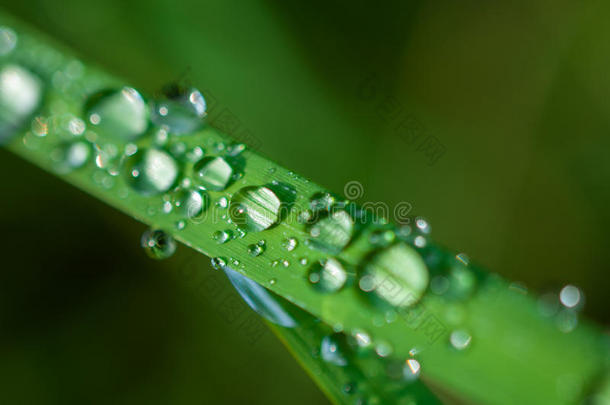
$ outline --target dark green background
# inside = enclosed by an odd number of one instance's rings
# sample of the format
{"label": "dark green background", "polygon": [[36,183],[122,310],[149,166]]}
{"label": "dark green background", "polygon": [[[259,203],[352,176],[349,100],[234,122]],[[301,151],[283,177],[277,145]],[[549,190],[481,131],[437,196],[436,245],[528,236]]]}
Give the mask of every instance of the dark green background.
{"label": "dark green background", "polygon": [[[586,292],[586,315],[607,325],[607,307],[610,213],[610,24],[610,4],[601,0],[582,2],[561,0],[505,2],[395,1],[385,2],[179,1],[162,0],[128,1],[41,0],[4,3],[3,8],[75,49],[83,58],[125,78],[150,95],[172,80],[186,80],[210,93],[260,142],[260,152],[339,193],[351,179],[363,183],[365,193],[360,202],[412,203],[415,212],[429,218],[435,238],[505,276],[523,282],[535,292],[554,291],[570,281]],[[221,276],[213,292],[184,268],[201,268],[197,274],[211,274],[206,259],[182,247],[177,255],[164,263],[148,260],[138,246],[143,226],[1,150],[3,189],[0,204],[3,262],[0,274],[0,403],[10,403],[309,404],[327,401],[269,331],[254,343],[238,324],[252,313],[242,312],[238,320],[229,322],[223,308],[235,295]],[[400,120],[379,107],[387,99],[399,103],[398,112],[418,120],[421,136],[434,136],[445,147],[446,153],[432,166],[415,142],[410,144],[393,129]],[[359,91],[365,81],[374,92],[365,97]]]}

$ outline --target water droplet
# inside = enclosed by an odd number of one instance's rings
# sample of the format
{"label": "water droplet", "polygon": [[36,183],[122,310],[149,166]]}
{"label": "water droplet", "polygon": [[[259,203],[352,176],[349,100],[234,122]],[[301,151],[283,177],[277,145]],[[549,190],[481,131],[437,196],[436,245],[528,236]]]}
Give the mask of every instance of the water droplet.
{"label": "water droplet", "polygon": [[219,270],[223,270],[226,268],[227,264],[227,260],[221,257],[215,257],[211,259],[211,264],[214,269]]}
{"label": "water droplet", "polygon": [[15,32],[11,28],[4,26],[0,26],[0,56],[6,55],[12,51],[16,46],[17,42],[17,36]]}
{"label": "water droplet", "polygon": [[293,237],[285,239],[282,243],[282,247],[288,251],[292,251],[298,246],[298,242],[296,238]]}
{"label": "water droplet", "polygon": [[230,207],[230,214],[234,223],[241,228],[253,231],[261,231],[269,228],[279,220],[281,202],[277,195],[269,188],[262,186],[259,187],[253,186],[243,188],[236,193],[231,200]]}
{"label": "water droplet", "polygon": [[386,230],[381,229],[372,232],[369,237],[369,241],[374,245],[379,246],[387,246],[392,243],[395,239],[396,235],[395,235],[394,231],[388,229]]}
{"label": "water droplet", "polygon": [[148,256],[158,260],[169,258],[173,255],[176,249],[176,243],[172,236],[161,230],[154,230],[150,229],[145,231],[141,239],[141,244]]}
{"label": "water droplet", "polygon": [[418,252],[406,244],[401,242],[384,249],[377,253],[373,257],[365,266],[359,282],[360,289],[364,291],[376,301],[386,303],[396,307],[407,307],[412,305],[422,297],[427,287],[429,279],[428,269]]}
{"label": "water droplet", "polygon": [[337,201],[335,197],[329,193],[325,192],[318,192],[313,195],[310,199],[310,207],[313,212],[324,211],[330,211],[333,206]]}
{"label": "water droplet", "polygon": [[38,108],[42,99],[43,85],[40,79],[32,73],[16,65],[5,65],[0,71],[0,144],[6,141],[17,132],[34,113]]}
{"label": "water droplet", "polygon": [[152,104],[152,109],[151,120],[154,124],[167,128],[169,132],[179,135],[193,132],[203,125],[203,119],[206,114],[206,105],[203,95],[196,89],[181,89],[177,86],[170,86],[165,90],[165,99],[155,100]]}
{"label": "water droplet", "polygon": [[269,280],[269,284],[272,285],[272,286],[276,284],[277,280],[273,278]]}
{"label": "water droplet", "polygon": [[223,157],[206,157],[197,162],[194,167],[194,178],[203,186],[208,189],[216,191],[221,191],[227,188],[232,179],[233,169],[229,163]]}
{"label": "water droplet", "polygon": [[224,244],[225,243],[231,239],[232,235],[231,231],[226,230],[224,231],[218,231],[214,232],[213,237],[213,238],[216,242],[220,244]]}
{"label": "water droplet", "polygon": [[305,210],[300,212],[297,219],[299,223],[304,224],[308,223],[309,222],[313,219],[314,216],[312,211],[310,210]]}
{"label": "water droplet", "polygon": [[556,319],[556,324],[559,330],[564,333],[570,333],[575,329],[578,324],[578,315],[576,311],[572,309],[568,308],[564,308],[557,314]]}
{"label": "water droplet", "polygon": [[202,212],[206,210],[209,204],[209,196],[207,192],[202,189],[181,188],[175,192],[173,196],[174,205],[180,214],[188,218],[193,218],[199,216]]}
{"label": "water droplet", "polygon": [[419,232],[426,234],[430,234],[431,230],[431,228],[428,222],[428,221],[421,217],[417,217],[415,220],[415,224]]}
{"label": "water droplet", "polygon": [[186,156],[187,160],[194,163],[200,160],[204,155],[204,151],[201,147],[197,146],[186,152]]}
{"label": "water droplet", "polygon": [[216,205],[220,208],[225,209],[228,207],[229,203],[228,198],[223,196],[217,201]]}
{"label": "water droplet", "polygon": [[364,349],[368,348],[372,344],[372,340],[369,334],[365,331],[361,329],[354,329],[352,332],[352,337],[353,337],[356,344],[359,348]]}
{"label": "water droplet", "polygon": [[308,279],[310,282],[319,292],[330,293],[339,291],[345,284],[347,280],[347,273],[343,265],[339,260],[332,258],[328,258],[313,264],[308,273]]}
{"label": "water droplet", "polygon": [[178,174],[178,166],[174,159],[167,153],[159,149],[153,148],[141,149],[132,156],[126,158],[123,169],[126,179],[127,184],[137,192],[143,195],[148,196],[161,194],[169,190],[176,181]]}
{"label": "water droplet", "polygon": [[[247,304],[256,312],[268,321],[280,326],[291,328],[296,326],[296,321],[289,312],[290,304],[282,298],[273,293],[252,280],[229,268],[224,268],[225,273],[234,287]],[[269,284],[275,284],[275,279],[270,279]]]}
{"label": "water droplet", "polygon": [[421,364],[416,360],[411,358],[405,361],[405,365],[403,369],[403,374],[404,378],[408,381],[412,381],[418,378],[421,370]]}
{"label": "water droplet", "polygon": [[87,142],[81,141],[76,141],[78,142],[65,143],[57,147],[52,153],[52,158],[55,162],[55,169],[61,173],[66,173],[79,168],[85,165],[89,159],[91,154],[91,147]]}
{"label": "water droplet", "polygon": [[177,230],[181,230],[185,229],[186,225],[186,221],[182,220],[178,221],[177,221],[175,225]]}
{"label": "water droplet", "polygon": [[415,237],[414,241],[414,245],[419,248],[422,248],[426,246],[427,242],[426,238],[424,236],[420,235],[419,235]]}
{"label": "water droplet", "polygon": [[248,252],[251,256],[256,257],[261,255],[264,251],[265,250],[264,245],[261,245],[257,243],[258,244],[252,244],[248,246]]}
{"label": "water droplet", "polygon": [[329,336],[326,336],[322,339],[320,349],[320,354],[323,360],[334,365],[342,367],[346,366],[348,363],[344,353],[346,350],[346,345],[344,336],[341,334],[334,334]]}
{"label": "water droplet", "polygon": [[311,245],[317,249],[333,254],[339,253],[350,241],[354,232],[354,221],[346,211],[337,211],[321,218],[309,227],[309,234],[311,237],[310,241]]}
{"label": "water droplet", "polygon": [[463,350],[467,348],[470,344],[472,339],[471,335],[467,332],[463,330],[453,330],[450,335],[450,342],[451,346],[458,350]]}
{"label": "water droplet", "polygon": [[246,149],[246,145],[242,143],[239,143],[231,145],[227,148],[227,155],[232,156],[237,156],[242,153]]}
{"label": "water droplet", "polygon": [[568,308],[574,308],[578,306],[581,301],[581,294],[580,290],[576,287],[572,285],[567,285],[561,289],[559,297],[561,304]]}
{"label": "water droplet", "polygon": [[307,258],[303,257],[304,258],[299,259],[299,263],[303,266],[306,266],[309,262]]}
{"label": "water droplet", "polygon": [[106,136],[121,140],[132,140],[138,137],[144,133],[148,126],[148,111],[144,100],[138,91],[130,87],[124,87],[119,90],[103,90],[91,96],[87,102],[85,108],[85,112],[89,122],[95,126],[96,130]]}
{"label": "water droplet", "polygon": [[463,264],[467,267],[470,263],[470,258],[464,253],[460,253],[456,255],[456,259],[457,259]]}
{"label": "water droplet", "polygon": [[381,341],[376,344],[375,349],[376,354],[381,357],[386,357],[392,354],[393,350],[392,345],[387,342]]}

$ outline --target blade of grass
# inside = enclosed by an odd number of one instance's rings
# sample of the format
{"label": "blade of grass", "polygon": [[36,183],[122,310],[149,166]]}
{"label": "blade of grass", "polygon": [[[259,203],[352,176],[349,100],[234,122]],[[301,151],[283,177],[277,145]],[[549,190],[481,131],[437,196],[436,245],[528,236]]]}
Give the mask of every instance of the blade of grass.
{"label": "blade of grass", "polygon": [[[375,232],[387,228],[383,223],[368,220],[346,249],[332,255],[306,243],[311,237],[307,226],[299,222],[299,215],[310,208],[310,196],[326,190],[316,184],[293,173],[254,152],[247,150],[240,155],[245,163],[244,175],[223,191],[208,191],[213,204],[204,217],[187,223],[176,211],[163,213],[164,196],[146,196],[133,191],[123,175],[90,162],[83,167],[67,173],[58,164],[55,151],[67,140],[61,121],[67,117],[85,119],[83,109],[88,97],[99,90],[122,88],[122,81],[78,60],[71,52],[5,15],[0,15],[0,24],[9,26],[17,32],[18,43],[15,49],[3,56],[0,63],[29,69],[39,77],[45,88],[45,96],[34,123],[48,125],[43,136],[36,135],[29,120],[17,133],[7,149],[143,222],[165,230],[185,244],[207,255],[235,264],[236,270],[277,293],[329,325],[350,333],[366,332],[375,345],[390,345],[394,358],[407,359],[414,348],[418,349],[424,377],[467,400],[498,404],[527,403],[574,403],[585,397],[593,382],[608,366],[608,344],[596,327],[582,321],[572,330],[562,332],[557,328],[558,317],[545,317],[539,312],[537,301],[521,290],[473,265],[466,266],[466,271],[474,280],[474,293],[459,299],[446,294],[427,293],[416,306],[386,311],[371,302],[359,288],[357,283],[334,294],[321,294],[310,286],[307,276],[308,267],[297,264],[304,258],[311,264],[334,256],[360,274],[370,255],[383,249],[370,243]],[[292,208],[276,226],[261,232],[249,232],[224,244],[219,244],[212,235],[229,230],[236,235],[240,233],[221,202],[234,196],[242,187],[285,184],[295,191]],[[189,149],[202,146],[214,155],[223,155],[234,140],[211,128],[205,128],[187,136],[173,137],[162,148],[170,151],[181,148]],[[427,235],[420,235],[427,243],[422,247],[407,236],[406,240],[423,257],[432,276],[449,276],[455,260],[451,252],[433,243]],[[92,135],[95,131],[88,128],[81,137],[67,136],[100,146],[111,145],[121,154],[133,147],[126,142]],[[262,239],[266,241],[266,251],[260,256],[249,255],[249,247]],[[468,337],[463,351],[449,341],[456,331]],[[182,175],[188,177],[193,173],[193,165],[181,154]],[[147,136],[136,142],[138,149],[154,147],[155,137]],[[300,241],[296,250],[286,250],[281,245],[287,237]]]}

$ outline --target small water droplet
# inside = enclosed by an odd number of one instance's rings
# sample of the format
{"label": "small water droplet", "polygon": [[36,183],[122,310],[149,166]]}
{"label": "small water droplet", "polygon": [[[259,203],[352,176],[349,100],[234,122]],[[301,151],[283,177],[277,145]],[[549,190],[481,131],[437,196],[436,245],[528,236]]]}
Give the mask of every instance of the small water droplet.
{"label": "small water droplet", "polygon": [[4,26],[0,26],[0,57],[8,54],[16,47],[18,38],[16,33],[11,28]]}
{"label": "small water droplet", "polygon": [[90,123],[100,132],[106,136],[121,140],[132,140],[142,135],[146,130],[148,126],[148,120],[149,114],[144,100],[138,91],[130,87],[123,87],[122,89],[116,90],[104,90],[94,94],[89,98],[85,106],[85,112]]}
{"label": "small water droplet", "polygon": [[281,202],[277,195],[269,188],[262,186],[251,186],[240,189],[232,198],[230,205],[230,215],[233,221],[238,227],[253,231],[261,231],[269,228],[275,224],[279,219]]}
{"label": "small water droplet", "polygon": [[383,341],[381,341],[376,344],[375,349],[376,354],[381,357],[386,357],[392,354],[393,352],[393,348],[390,343]]}
{"label": "small water droplet", "polygon": [[229,204],[229,201],[226,196],[225,198],[224,196],[220,198],[219,199],[216,204],[219,208],[225,209],[227,208]]}
{"label": "small water droplet", "polygon": [[198,217],[202,212],[206,210],[209,204],[209,195],[205,190],[192,188],[179,188],[173,195],[173,202],[179,214],[189,218]]}
{"label": "small water droplet", "polygon": [[173,255],[176,249],[176,243],[172,236],[162,230],[156,230],[150,229],[145,231],[141,239],[141,244],[148,256],[158,260],[169,258]]}
{"label": "small water droplet", "polygon": [[346,351],[346,345],[344,336],[341,334],[334,334],[332,335],[326,336],[322,339],[320,347],[320,354],[323,360],[334,365],[342,367],[346,366],[348,362],[344,352]]}
{"label": "small water droplet", "polygon": [[309,262],[307,258],[303,257],[304,258],[299,259],[299,263],[303,266],[306,266]]}
{"label": "small water droplet", "polygon": [[248,246],[248,252],[251,256],[256,257],[261,255],[264,251],[265,249],[263,244],[262,246],[259,244],[252,244]]}
{"label": "small water droplet", "polygon": [[246,145],[242,143],[235,143],[237,144],[230,145],[227,149],[227,155],[232,156],[237,156],[241,154],[242,152],[246,150]]}
{"label": "small water droplet", "polygon": [[273,278],[269,280],[269,284],[272,286],[276,284],[277,280]]}
{"label": "small water droplet", "polygon": [[219,270],[223,270],[226,268],[227,264],[227,262],[225,258],[219,257],[215,257],[211,259],[211,264],[214,269]]}
{"label": "small water droplet", "polygon": [[308,275],[308,280],[319,292],[330,293],[339,291],[345,284],[347,280],[347,273],[343,265],[339,260],[332,258],[328,258],[315,263],[310,269]]}
{"label": "small water droplet", "polygon": [[4,143],[17,132],[38,109],[42,99],[43,87],[42,81],[32,73],[16,65],[6,65],[0,69],[0,144]]}
{"label": "small water droplet", "polygon": [[419,376],[421,369],[420,363],[416,360],[411,358],[405,361],[405,365],[403,369],[403,375],[406,381],[411,381],[416,380]]}
{"label": "small water droplet", "polygon": [[127,184],[137,192],[142,195],[149,196],[161,194],[169,190],[176,181],[178,174],[178,166],[174,159],[168,154],[160,149],[152,148],[141,149],[133,155],[125,159],[123,170]]}
{"label": "small water droplet", "polygon": [[66,173],[84,166],[91,156],[91,147],[87,142],[81,141],[71,142],[64,143],[59,146],[53,151],[51,156],[55,163],[54,166],[57,171],[61,173]]}
{"label": "small water droplet", "polygon": [[175,225],[177,230],[181,230],[185,229],[186,225],[186,221],[182,220],[178,220]]}
{"label": "small water droplet", "polygon": [[376,246],[387,246],[392,243],[395,239],[396,235],[393,231],[388,229],[386,230],[381,229],[372,232],[369,237],[369,241]]}
{"label": "small water droplet", "polygon": [[232,232],[228,230],[220,231],[221,230],[214,232],[213,237],[213,238],[217,243],[222,244],[226,243],[228,241],[232,238]]}
{"label": "small water droplet", "polygon": [[428,221],[421,217],[417,217],[415,220],[415,224],[419,232],[426,234],[430,234],[431,230],[431,228],[428,222]]}
{"label": "small water droplet", "polygon": [[428,285],[429,279],[428,269],[418,252],[406,244],[401,242],[385,248],[373,256],[371,260],[365,265],[364,270],[359,281],[359,287],[377,302],[388,304],[394,307],[407,307],[412,305],[422,297]]}
{"label": "small water droplet", "polygon": [[298,246],[298,242],[296,238],[292,237],[285,239],[282,243],[282,247],[288,251],[292,251]]}
{"label": "small water droplet", "polygon": [[204,155],[204,151],[201,147],[197,146],[190,149],[190,150],[186,152],[186,159],[191,162],[194,163],[200,160]]}
{"label": "small water droplet", "polygon": [[560,301],[565,307],[570,308],[574,308],[578,306],[581,301],[581,297],[582,295],[580,290],[576,287],[572,285],[567,285],[562,288],[559,295]]}
{"label": "small water droplet", "polygon": [[352,336],[357,346],[362,349],[365,349],[371,346],[372,342],[372,340],[369,334],[365,331],[361,329],[354,329],[352,332]]}
{"label": "small water droplet", "polygon": [[564,308],[557,314],[555,319],[557,327],[561,332],[565,333],[569,333],[573,331],[577,327],[578,323],[578,313],[574,309],[568,308]]}
{"label": "small water droplet", "polygon": [[167,128],[170,133],[179,135],[193,132],[203,125],[203,119],[206,114],[206,105],[203,95],[196,89],[182,89],[177,86],[169,86],[166,90],[163,99],[155,100],[152,104],[152,108],[151,121],[155,124]]}
{"label": "small water droplet", "polygon": [[451,332],[450,336],[450,340],[451,346],[458,350],[462,350],[466,349],[470,345],[472,338],[469,333],[465,331],[460,329],[461,330],[455,330]]}

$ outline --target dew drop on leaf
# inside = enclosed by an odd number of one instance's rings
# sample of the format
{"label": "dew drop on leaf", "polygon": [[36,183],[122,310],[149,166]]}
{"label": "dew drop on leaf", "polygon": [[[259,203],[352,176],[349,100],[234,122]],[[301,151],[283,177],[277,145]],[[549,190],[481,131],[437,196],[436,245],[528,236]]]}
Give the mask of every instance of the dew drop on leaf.
{"label": "dew drop on leaf", "polygon": [[161,194],[169,190],[174,184],[178,176],[178,166],[175,160],[167,153],[159,149],[152,148],[141,149],[133,155],[125,159],[123,170],[124,175],[128,185],[137,192],[142,195],[149,196]]}
{"label": "dew drop on leaf", "polygon": [[206,105],[203,95],[196,89],[181,89],[176,86],[170,86],[165,93],[164,97],[153,102],[152,106],[151,121],[155,124],[166,128],[170,133],[179,135],[192,132],[200,128],[203,124],[203,119],[206,114]]}
{"label": "dew drop on leaf", "polygon": [[0,145],[6,141],[16,133],[35,112],[38,109],[42,99],[43,87],[42,81],[32,73],[25,69],[19,66],[10,64],[1,68],[0,73]]}
{"label": "dew drop on leaf", "polygon": [[172,256],[176,249],[176,243],[172,236],[162,230],[156,230],[150,229],[145,231],[141,239],[141,244],[144,250],[149,257],[159,260],[166,259]]}
{"label": "dew drop on leaf", "polygon": [[95,129],[105,136],[120,140],[132,140],[142,135],[148,127],[148,120],[149,116],[145,101],[137,90],[130,87],[124,87],[120,89],[104,90],[94,94],[87,101],[85,107],[85,113],[89,122],[93,125]]}
{"label": "dew drop on leaf", "polygon": [[281,202],[277,195],[269,188],[262,186],[250,186],[241,189],[232,197],[229,210],[231,218],[236,225],[241,228],[252,231],[261,231],[269,228],[275,224],[279,219],[280,213]]}
{"label": "dew drop on leaf", "polygon": [[332,258],[328,258],[315,263],[311,267],[308,274],[308,279],[315,289],[321,292],[328,293],[337,292],[345,285],[347,278],[347,273],[343,265],[339,260]]}

